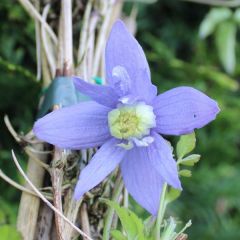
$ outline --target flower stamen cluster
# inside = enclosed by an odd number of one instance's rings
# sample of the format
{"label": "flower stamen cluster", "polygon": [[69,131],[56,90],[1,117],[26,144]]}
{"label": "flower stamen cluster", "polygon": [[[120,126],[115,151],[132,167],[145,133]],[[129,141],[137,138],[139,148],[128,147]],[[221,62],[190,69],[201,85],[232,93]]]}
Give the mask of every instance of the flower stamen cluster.
{"label": "flower stamen cluster", "polygon": [[111,135],[118,139],[126,140],[137,139],[141,139],[145,136],[150,135],[150,129],[156,126],[156,118],[153,112],[153,107],[141,102],[131,105],[123,105],[109,112],[108,117],[108,123]]}

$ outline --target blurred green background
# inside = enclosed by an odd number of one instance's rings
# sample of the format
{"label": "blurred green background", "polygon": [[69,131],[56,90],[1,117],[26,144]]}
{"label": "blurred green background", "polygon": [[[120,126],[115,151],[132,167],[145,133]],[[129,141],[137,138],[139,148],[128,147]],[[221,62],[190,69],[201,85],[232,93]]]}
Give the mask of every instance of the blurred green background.
{"label": "blurred green background", "polygon": [[[216,25],[214,16],[207,24],[215,24],[214,28],[205,39],[199,37],[200,24],[212,8],[208,6],[174,0],[162,0],[152,4],[142,4],[138,5],[139,14],[137,19],[138,27],[137,37],[146,52],[152,71],[152,80],[158,87],[160,93],[170,88],[182,85],[194,86],[218,101],[221,111],[216,121],[203,129],[196,131],[197,139],[197,147],[194,152],[202,155],[202,159],[194,168],[192,177],[183,179],[184,190],[179,200],[171,205],[170,213],[185,222],[192,218],[193,226],[188,230],[189,239],[200,240],[219,240],[224,239],[235,240],[240,239],[240,133],[240,92],[238,87],[240,71],[240,46],[238,17],[234,17],[235,9],[231,9],[228,18],[223,14],[219,13],[221,21]],[[7,113],[17,131],[25,133],[30,130],[35,117],[38,101],[41,91],[41,85],[35,81],[36,70],[35,39],[34,24],[16,1],[1,0],[0,5],[0,107],[0,168],[9,176],[17,181],[21,181],[20,177],[15,168],[10,155],[10,149],[15,148],[21,153],[20,149],[8,132],[3,121],[3,115]],[[7,224],[11,227],[15,224],[20,193],[0,179],[0,226]],[[128,13],[133,3],[127,3],[125,9]],[[26,163],[25,159],[20,159],[22,164]],[[173,144],[178,138],[172,138]]]}

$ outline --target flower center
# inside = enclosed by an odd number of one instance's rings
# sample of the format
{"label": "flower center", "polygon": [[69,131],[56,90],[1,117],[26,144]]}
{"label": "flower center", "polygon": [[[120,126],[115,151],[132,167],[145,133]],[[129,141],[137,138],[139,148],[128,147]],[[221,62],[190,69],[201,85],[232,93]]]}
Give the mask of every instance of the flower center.
{"label": "flower center", "polygon": [[143,138],[145,136],[150,134],[150,129],[156,126],[156,118],[153,112],[153,108],[150,106],[143,103],[138,103],[131,105],[124,105],[113,110],[109,112],[108,117],[108,123],[111,135],[119,139],[129,140],[134,138],[139,139]]}

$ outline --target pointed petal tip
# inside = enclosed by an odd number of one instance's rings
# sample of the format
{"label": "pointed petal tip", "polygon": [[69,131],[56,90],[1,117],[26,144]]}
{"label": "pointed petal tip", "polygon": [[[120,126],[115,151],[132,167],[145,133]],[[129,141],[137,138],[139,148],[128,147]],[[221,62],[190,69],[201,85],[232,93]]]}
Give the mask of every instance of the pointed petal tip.
{"label": "pointed petal tip", "polygon": [[206,125],[212,121],[214,121],[219,113],[220,113],[221,110],[218,104],[218,102],[213,99],[209,98],[209,118],[208,122],[206,122],[203,126],[199,127],[196,127],[197,129],[202,127]]}
{"label": "pointed petal tip", "polygon": [[77,186],[76,185],[74,192],[73,198],[77,201],[81,199],[83,197],[84,193],[80,191],[79,190]]}
{"label": "pointed petal tip", "polygon": [[126,29],[125,22],[124,24],[123,20],[119,19],[117,19],[114,23],[112,28],[117,27],[117,26],[122,27]]}
{"label": "pointed petal tip", "polygon": [[176,182],[170,186],[172,186],[172,187],[181,191],[183,190],[181,182],[179,178],[178,178]]}
{"label": "pointed petal tip", "polygon": [[215,113],[216,115],[220,113],[221,110],[217,102],[215,101],[214,100],[215,104]]}
{"label": "pointed petal tip", "polygon": [[182,191],[183,189],[181,183],[181,182],[178,175],[174,176],[172,176],[172,179],[168,179],[167,183],[172,187],[174,188]]}
{"label": "pointed petal tip", "polygon": [[40,139],[41,139],[41,119],[38,120],[34,123],[33,128],[32,130],[36,137]]}
{"label": "pointed petal tip", "polygon": [[113,23],[111,30],[110,35],[113,34],[115,34],[115,32],[119,32],[123,33],[121,32],[126,32],[130,34],[124,22],[122,21],[124,20],[118,19]]}
{"label": "pointed petal tip", "polygon": [[36,121],[33,126],[33,130],[32,128],[33,133],[37,136],[37,121]]}

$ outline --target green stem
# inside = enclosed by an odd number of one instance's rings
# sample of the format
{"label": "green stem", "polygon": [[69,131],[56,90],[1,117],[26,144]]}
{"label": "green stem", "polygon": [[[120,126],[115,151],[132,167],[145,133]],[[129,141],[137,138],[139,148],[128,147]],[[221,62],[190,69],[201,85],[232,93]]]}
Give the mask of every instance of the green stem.
{"label": "green stem", "polygon": [[174,240],[178,238],[184,231],[192,225],[192,224],[191,220],[189,220],[182,230],[174,237]]}
{"label": "green stem", "polygon": [[[103,240],[109,240],[110,238],[110,232],[113,218],[114,214],[114,209],[110,207],[109,207],[105,220],[105,224],[103,232]],[[117,178],[116,183],[114,187],[113,195],[112,197],[112,201],[118,201],[120,195],[123,189],[124,184],[123,183],[121,176],[119,175]]]}
{"label": "green stem", "polygon": [[156,240],[160,240],[161,228],[162,223],[164,215],[166,208],[167,202],[166,204],[165,198],[167,189],[167,185],[168,184],[164,183],[161,195],[160,203],[157,217],[155,228],[155,238]]}
{"label": "green stem", "polygon": [[129,202],[129,196],[128,192],[126,188],[124,188],[124,198],[123,203],[125,204],[123,204],[125,208],[128,208]]}

